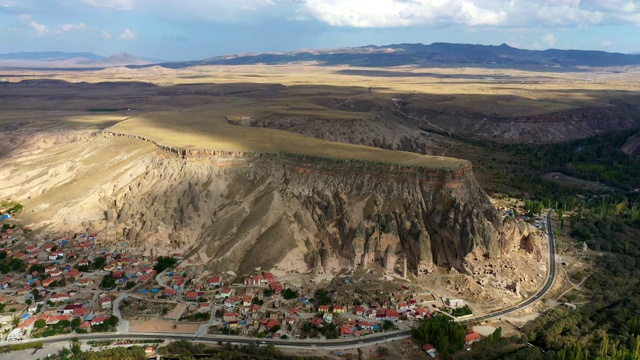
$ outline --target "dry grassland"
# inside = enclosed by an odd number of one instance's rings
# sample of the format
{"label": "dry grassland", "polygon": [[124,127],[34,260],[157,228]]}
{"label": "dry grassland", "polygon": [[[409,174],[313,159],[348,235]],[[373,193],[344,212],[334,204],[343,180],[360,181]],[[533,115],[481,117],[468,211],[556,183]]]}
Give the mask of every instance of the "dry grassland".
{"label": "dry grassland", "polygon": [[447,157],[425,156],[409,152],[391,151],[377,148],[325,141],[318,139],[284,131],[262,128],[243,127],[229,124],[226,119],[214,113],[198,112],[174,112],[147,114],[130,118],[113,127],[113,131],[147,137],[159,143],[177,147],[188,148],[267,153],[291,153],[337,159],[353,159],[374,162],[389,163],[436,168],[454,169],[467,163],[465,161]]}
{"label": "dry grassland", "polygon": [[[158,67],[143,69],[112,68],[94,72],[65,72],[49,74],[52,78],[75,82],[128,81],[143,81],[165,86],[180,84],[279,84],[295,87],[296,95],[327,96],[327,88],[323,93],[318,91],[317,86],[335,86],[329,92],[332,97],[350,92],[361,93],[371,86],[377,95],[410,94],[423,94],[432,101],[433,108],[441,110],[464,109],[507,116],[540,114],[570,109],[581,106],[605,106],[640,89],[640,68],[612,69],[599,69],[592,72],[538,72],[508,69],[460,68],[418,68],[412,67],[376,68],[327,67],[295,64],[278,66],[255,65],[245,66],[206,66],[175,70]],[[431,99],[429,95],[438,95],[440,99]]]}

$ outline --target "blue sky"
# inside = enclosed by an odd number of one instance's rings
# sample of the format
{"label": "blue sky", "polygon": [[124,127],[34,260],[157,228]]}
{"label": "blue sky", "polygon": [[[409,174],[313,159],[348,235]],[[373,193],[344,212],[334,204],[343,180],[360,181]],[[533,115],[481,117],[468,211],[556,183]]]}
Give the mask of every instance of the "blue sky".
{"label": "blue sky", "polygon": [[531,49],[591,49],[629,53],[640,52],[640,1],[630,0],[224,0],[0,0],[0,53],[27,51],[90,51],[104,56],[122,52],[165,60],[194,60],[230,53],[284,51],[306,48],[327,48],[408,42],[415,43],[450,42],[500,45],[506,43],[515,47]]}

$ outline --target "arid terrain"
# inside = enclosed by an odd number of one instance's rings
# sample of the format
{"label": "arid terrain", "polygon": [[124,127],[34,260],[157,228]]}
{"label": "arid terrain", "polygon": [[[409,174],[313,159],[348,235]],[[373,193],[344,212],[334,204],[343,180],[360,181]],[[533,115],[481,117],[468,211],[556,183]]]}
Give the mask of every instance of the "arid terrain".
{"label": "arid terrain", "polygon": [[16,220],[40,231],[97,231],[104,246],[126,243],[130,252],[151,256],[178,254],[208,271],[250,274],[258,269],[279,271],[280,276],[305,274],[329,279],[344,270],[368,269],[381,280],[396,277],[438,290],[444,296],[473,297],[472,306],[482,312],[517,303],[535,292],[545,280],[547,243],[533,226],[503,216],[474,177],[473,163],[467,159],[456,136],[512,142],[543,143],[585,137],[614,129],[630,129],[638,126],[637,69],[601,70],[585,82],[585,74],[468,68],[451,69],[314,67],[301,65],[195,67],[176,70],[157,67],[140,69],[114,68],[97,71],[19,71],[0,75],[0,109],[0,198],[19,202],[26,207]]}

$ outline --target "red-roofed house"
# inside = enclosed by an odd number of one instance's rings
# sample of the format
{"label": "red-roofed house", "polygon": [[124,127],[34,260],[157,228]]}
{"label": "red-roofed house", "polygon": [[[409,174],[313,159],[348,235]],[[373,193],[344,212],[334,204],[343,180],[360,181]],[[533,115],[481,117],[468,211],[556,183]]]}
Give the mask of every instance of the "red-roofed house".
{"label": "red-roofed house", "polygon": [[267,283],[267,282],[262,275],[257,275],[253,277],[253,285],[256,286],[262,285]]}
{"label": "red-roofed house", "polygon": [[187,293],[185,297],[187,301],[197,301],[198,299],[198,295],[195,291],[191,291]]}
{"label": "red-roofed house", "polygon": [[91,320],[91,324],[92,326],[97,325],[103,324],[105,320],[109,319],[109,317],[107,316],[96,316]]}
{"label": "red-roofed house", "polygon": [[423,349],[431,358],[435,358],[436,354],[437,356],[437,351],[435,347],[433,345],[429,344],[425,344],[423,347]]}
{"label": "red-roofed house", "polygon": [[251,305],[253,298],[251,295],[247,294],[243,294],[242,296],[243,306],[247,306]]}
{"label": "red-roofed house", "polygon": [[80,279],[78,283],[79,283],[80,286],[85,287],[90,285],[94,283],[93,282],[91,279],[86,279],[82,278],[84,279]]}
{"label": "red-roofed house", "polygon": [[208,284],[210,287],[221,286],[222,282],[222,278],[220,277],[212,277],[208,279]]}
{"label": "red-roofed house", "polygon": [[78,266],[88,266],[89,264],[89,260],[87,259],[82,259],[81,261],[80,259],[77,263]]}
{"label": "red-roofed house", "polygon": [[268,320],[265,326],[266,329],[269,330],[270,330],[276,326],[279,325],[278,321],[274,319],[269,319],[271,320]]}
{"label": "red-roofed house", "polygon": [[397,321],[401,318],[400,317],[399,313],[395,310],[393,310],[387,309],[385,316],[385,320],[393,321]]}
{"label": "red-roofed house", "polygon": [[227,322],[237,320],[239,316],[239,313],[235,313],[235,312],[233,313],[225,313],[223,316],[223,321]]}
{"label": "red-roofed house", "polygon": [[99,302],[101,306],[102,309],[105,310],[111,309],[112,303],[111,298],[107,296],[99,300]]}
{"label": "red-roofed house", "polygon": [[56,315],[47,319],[46,322],[47,325],[54,325],[60,322],[61,321],[69,321],[71,320],[73,316],[71,315]]}
{"label": "red-roofed house", "polygon": [[352,333],[350,326],[344,325],[340,327],[340,335],[343,337],[351,337]]}
{"label": "red-roofed house", "polygon": [[475,342],[479,341],[482,337],[480,334],[474,331],[470,331],[472,332],[467,333],[465,337],[465,343],[468,345],[470,345]]}
{"label": "red-roofed house", "polygon": [[66,306],[65,306],[62,311],[62,314],[66,315],[73,314],[74,310],[77,309],[82,308],[83,305],[81,304],[71,304]]}
{"label": "red-roofed house", "polygon": [[87,315],[88,311],[88,308],[78,308],[73,310],[73,316],[83,317]]}
{"label": "red-roofed house", "polygon": [[82,272],[74,268],[73,268],[64,275],[68,278],[73,277],[77,279],[77,278],[82,277]]}
{"label": "red-roofed house", "polygon": [[231,288],[226,288],[222,290],[219,297],[226,298],[230,297],[233,293],[235,291]]}

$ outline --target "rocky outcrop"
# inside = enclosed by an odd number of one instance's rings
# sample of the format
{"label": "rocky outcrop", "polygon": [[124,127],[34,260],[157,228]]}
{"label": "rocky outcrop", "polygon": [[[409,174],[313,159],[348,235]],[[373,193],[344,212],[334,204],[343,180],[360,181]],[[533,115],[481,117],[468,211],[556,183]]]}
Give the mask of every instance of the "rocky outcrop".
{"label": "rocky outcrop", "polygon": [[[416,274],[426,273],[438,266],[454,267],[464,272],[469,258],[496,259],[513,248],[527,232],[518,225],[503,225],[496,211],[474,179],[470,164],[464,162],[449,170],[342,160],[323,159],[289,154],[256,154],[162,147],[127,136],[104,135],[69,144],[54,154],[42,153],[40,171],[47,167],[65,169],[64,183],[45,186],[48,174],[45,170],[22,177],[15,175],[30,170],[19,157],[13,157],[0,174],[0,180],[16,179],[10,189],[0,187],[0,197],[15,196],[35,212],[27,218],[55,230],[67,231],[87,226],[100,231],[102,242],[118,244],[126,241],[129,250],[151,255],[182,253],[196,263],[200,262],[217,271],[251,272],[255,267],[322,272],[377,263],[393,272],[397,259],[406,259],[409,272]],[[117,155],[108,155],[109,149],[117,149]],[[36,183],[40,190],[33,194]]]}
{"label": "rocky outcrop", "polygon": [[622,151],[628,155],[634,157],[640,157],[640,133],[637,133],[637,134],[630,136],[625,143],[622,148]]}
{"label": "rocky outcrop", "polygon": [[[438,108],[436,99],[420,94],[407,94],[376,103],[361,98],[349,102],[350,108],[338,107],[344,110],[353,111],[360,115],[365,111],[372,114],[369,119],[356,118],[352,120],[338,119],[325,119],[312,116],[298,116],[265,113],[233,122],[239,125],[281,129],[329,140],[425,154],[441,154],[443,149],[433,134],[456,135],[462,137],[504,142],[523,143],[554,143],[584,138],[612,131],[633,129],[640,126],[640,107],[634,99],[599,107],[594,106],[522,116],[518,115],[510,116],[498,115],[487,112],[478,112],[462,108]],[[337,108],[337,104],[325,104]],[[497,99],[487,99],[488,103]],[[368,131],[362,131],[365,126]]]}

